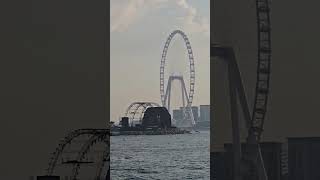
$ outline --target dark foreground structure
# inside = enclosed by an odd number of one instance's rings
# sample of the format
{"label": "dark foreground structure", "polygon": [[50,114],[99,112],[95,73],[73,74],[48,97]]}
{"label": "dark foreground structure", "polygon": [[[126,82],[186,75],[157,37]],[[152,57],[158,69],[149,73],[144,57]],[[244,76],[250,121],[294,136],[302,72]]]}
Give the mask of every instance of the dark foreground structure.
{"label": "dark foreground structure", "polygon": [[[320,180],[320,137],[290,137],[292,138],[287,138],[287,142],[283,143],[273,142],[266,142],[260,143],[261,151],[262,156],[264,160],[264,165],[267,172],[268,178],[272,180]],[[233,167],[233,159],[232,144],[224,144],[224,151],[218,152],[212,152],[210,157],[211,171],[211,180],[234,180]],[[242,152],[246,154],[246,144],[242,144]]]}
{"label": "dark foreground structure", "polygon": [[185,130],[177,128],[172,126],[171,121],[171,116],[167,109],[164,107],[150,107],[146,109],[146,110],[140,124],[136,124],[135,126],[129,124],[129,118],[127,117],[122,117],[121,121],[120,122],[120,126],[114,126],[112,129],[111,134],[112,136],[119,135],[155,135],[176,134],[181,134],[190,133],[190,131]]}
{"label": "dark foreground structure", "polygon": [[[37,180],[74,180],[72,178],[67,176],[63,178],[60,178],[60,176],[39,176],[38,175]],[[110,180],[110,175],[108,175],[105,180]]]}
{"label": "dark foreground structure", "polygon": [[[211,179],[216,180],[234,180],[233,161],[233,151],[232,144],[224,144],[224,152],[215,152],[210,154],[212,159],[211,164],[212,164],[211,169]],[[283,180],[281,173],[281,162],[282,144],[274,142],[264,142],[260,144],[262,156],[264,160],[264,165],[267,172],[268,178],[274,180]],[[241,148],[243,153],[246,153],[248,148],[246,144],[242,144]]]}
{"label": "dark foreground structure", "polygon": [[320,178],[320,137],[311,137],[307,138],[305,137],[301,137],[299,138],[288,138],[288,152],[289,176],[289,180],[319,180]]}
{"label": "dark foreground structure", "polygon": [[60,180],[60,177],[58,176],[39,176],[38,175],[37,180]]}

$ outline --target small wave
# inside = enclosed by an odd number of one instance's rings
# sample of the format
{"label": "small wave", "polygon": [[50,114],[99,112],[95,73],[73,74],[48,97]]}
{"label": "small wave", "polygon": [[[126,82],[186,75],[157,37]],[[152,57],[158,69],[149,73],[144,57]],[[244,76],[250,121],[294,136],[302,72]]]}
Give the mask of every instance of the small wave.
{"label": "small wave", "polygon": [[137,177],[130,177],[123,180],[148,180],[146,179],[145,179]]}
{"label": "small wave", "polygon": [[129,156],[125,156],[124,159],[132,159],[134,157]]}
{"label": "small wave", "polygon": [[201,167],[189,167],[185,166],[187,167],[183,167],[180,169],[194,170],[201,170],[205,168]]}
{"label": "small wave", "polygon": [[155,171],[143,169],[139,169],[138,172],[138,173],[145,174],[156,174],[160,172],[156,171]]}

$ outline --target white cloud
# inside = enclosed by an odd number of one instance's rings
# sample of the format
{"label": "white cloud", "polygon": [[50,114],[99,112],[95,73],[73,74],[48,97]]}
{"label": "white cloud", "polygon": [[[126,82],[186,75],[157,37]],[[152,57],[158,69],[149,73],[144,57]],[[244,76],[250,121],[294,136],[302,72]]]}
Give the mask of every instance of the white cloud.
{"label": "white cloud", "polygon": [[118,4],[114,2],[117,2],[113,0],[112,2],[111,0],[111,32],[116,31],[123,31],[125,30],[138,19],[139,13],[139,9],[143,4],[144,0],[140,0],[128,1],[130,2],[126,4],[120,3]]}
{"label": "white cloud", "polygon": [[177,17],[176,19],[182,28],[187,30],[191,33],[204,33],[208,35],[210,30],[209,27],[209,20],[206,18],[201,16],[197,13],[197,9],[189,4],[186,0],[128,0],[124,1],[118,0],[111,0],[111,32],[122,32],[128,30],[132,25],[136,24],[140,20],[148,16],[148,14],[157,10],[164,6],[169,6],[177,9],[177,11],[182,12],[183,16]]}
{"label": "white cloud", "polygon": [[179,17],[176,19],[180,20],[184,28],[185,30],[186,28],[189,32],[198,33],[204,33],[209,36],[210,30],[209,20],[207,18],[200,16],[197,12],[196,8],[192,7],[186,0],[177,0],[176,2],[178,6],[184,10],[186,14],[184,17]]}

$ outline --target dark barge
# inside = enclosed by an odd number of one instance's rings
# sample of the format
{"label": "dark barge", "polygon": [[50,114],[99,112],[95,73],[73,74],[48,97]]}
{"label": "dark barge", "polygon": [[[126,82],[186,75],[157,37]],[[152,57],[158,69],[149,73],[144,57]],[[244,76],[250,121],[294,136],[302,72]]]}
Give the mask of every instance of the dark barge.
{"label": "dark barge", "polygon": [[127,117],[122,117],[119,126],[117,126],[113,125],[111,129],[111,136],[120,135],[158,135],[179,134],[183,134],[190,133],[190,131],[183,129],[178,128],[171,125],[171,116],[167,109],[164,107],[149,107],[145,112],[142,120],[140,124],[136,124],[134,127],[133,124],[129,125],[129,118]]}

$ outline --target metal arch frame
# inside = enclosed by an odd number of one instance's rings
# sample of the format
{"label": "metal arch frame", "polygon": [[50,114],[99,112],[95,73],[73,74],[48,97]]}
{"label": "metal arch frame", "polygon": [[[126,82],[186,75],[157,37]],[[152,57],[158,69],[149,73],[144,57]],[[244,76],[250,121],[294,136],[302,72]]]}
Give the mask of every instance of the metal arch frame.
{"label": "metal arch frame", "polygon": [[150,104],[145,104],[141,106],[143,106],[143,108],[140,115],[139,120],[141,123],[143,118],[143,117],[146,110],[150,107],[155,107]]}
{"label": "metal arch frame", "polygon": [[[100,180],[101,178],[101,176],[103,172],[103,167],[106,166],[107,172],[107,174],[111,172],[109,172],[110,170],[110,155],[109,150],[110,152],[110,147],[109,147],[104,151],[100,164],[98,166],[96,174],[96,180]],[[109,141],[106,141],[109,139],[105,140],[106,145],[109,146]]]}
{"label": "metal arch frame", "polygon": [[[81,147],[81,149],[78,153],[78,155],[76,159],[74,160],[77,162],[81,162],[84,158],[85,156],[93,145],[95,144],[99,137],[100,136],[94,135],[92,135],[89,140],[87,140],[85,144]],[[81,164],[77,163],[75,164],[74,165],[72,171],[72,179],[77,179],[77,177],[79,173],[80,165]]]}
{"label": "metal arch frame", "polygon": [[[103,154],[103,157],[100,162],[97,169],[96,174],[95,180],[100,180],[103,167],[104,167],[106,160],[105,156],[106,157],[108,157],[110,154],[107,152],[109,148],[109,141],[106,139],[108,138],[107,134],[96,134],[92,136],[91,137],[85,144],[84,144],[79,152],[76,160],[77,162],[81,162],[85,157],[85,156],[95,144],[99,142],[102,142],[107,145],[106,149]],[[72,177],[73,179],[77,179],[77,177],[79,174],[80,167],[80,163],[76,163],[73,167],[72,172]]]}
{"label": "metal arch frame", "polygon": [[143,116],[144,113],[148,107],[157,107],[161,106],[157,103],[153,102],[134,102],[130,104],[127,109],[124,116],[129,117],[129,122],[133,122],[134,119],[136,114],[137,114],[138,110],[142,107],[143,108],[140,115],[139,120],[141,123]]}
{"label": "metal arch frame", "polygon": [[160,92],[162,105],[164,106],[166,105],[165,98],[164,76],[165,67],[165,63],[168,49],[171,41],[176,34],[180,34],[183,38],[185,42],[187,49],[189,58],[190,68],[190,87],[188,95],[189,95],[187,101],[187,106],[191,106],[192,104],[194,92],[195,82],[195,73],[194,58],[193,53],[190,42],[186,35],[183,31],[179,30],[176,30],[172,32],[167,39],[163,50],[162,55],[160,66]]}
{"label": "metal arch frame", "polygon": [[46,171],[48,176],[52,175],[54,171],[56,164],[60,156],[63,152],[65,147],[67,144],[71,144],[73,140],[81,135],[90,135],[105,134],[109,133],[109,130],[107,129],[79,129],[74,131],[73,131],[70,133],[61,141],[53,154],[54,155],[50,158],[48,167]]}
{"label": "metal arch frame", "polygon": [[[145,109],[146,108],[146,104],[143,103],[143,104],[136,105],[133,111],[134,112],[130,112],[131,117],[129,118],[129,122],[133,123],[133,122],[135,119],[135,117],[140,108],[142,107],[142,109]],[[140,121],[141,121],[141,119],[137,119]],[[141,115],[142,117],[142,113],[141,111]]]}
{"label": "metal arch frame", "polygon": [[139,104],[137,105],[144,104],[150,104],[154,106],[161,106],[157,103],[153,102],[134,102],[130,104],[126,110],[125,115],[126,116],[127,116],[130,110],[133,106]]}
{"label": "metal arch frame", "polygon": [[129,118],[129,123],[131,123],[131,126],[135,118],[135,116],[137,113],[137,111],[141,108],[139,107],[143,107],[144,103],[137,103],[139,104],[134,104],[129,110],[126,114]]}

